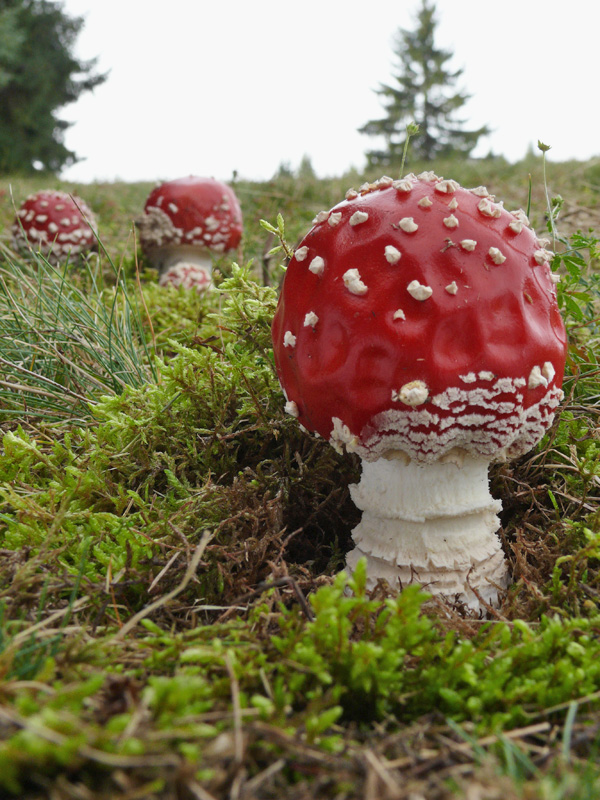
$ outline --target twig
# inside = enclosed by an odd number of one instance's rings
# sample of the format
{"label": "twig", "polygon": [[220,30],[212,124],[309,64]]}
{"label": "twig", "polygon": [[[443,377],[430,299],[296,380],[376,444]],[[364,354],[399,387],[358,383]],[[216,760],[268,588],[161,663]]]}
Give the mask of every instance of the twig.
{"label": "twig", "polygon": [[150,585],[148,589],[148,593],[149,595],[153,594],[155,587],[172,565],[179,557],[181,555],[181,551],[177,550],[171,557],[167,563],[163,568],[156,576]]}
{"label": "twig", "polygon": [[394,800],[401,798],[401,789],[397,782],[393,780],[387,769],[371,750],[366,750],[364,754],[367,765],[370,767],[387,789],[390,795],[390,800]]}
{"label": "twig", "polygon": [[187,781],[186,787],[197,800],[216,800],[216,798],[195,781]]}
{"label": "twig", "polygon": [[285,759],[279,759],[264,770],[256,775],[244,785],[244,794],[252,795],[259,787],[269,779],[281,771],[286,765]]}

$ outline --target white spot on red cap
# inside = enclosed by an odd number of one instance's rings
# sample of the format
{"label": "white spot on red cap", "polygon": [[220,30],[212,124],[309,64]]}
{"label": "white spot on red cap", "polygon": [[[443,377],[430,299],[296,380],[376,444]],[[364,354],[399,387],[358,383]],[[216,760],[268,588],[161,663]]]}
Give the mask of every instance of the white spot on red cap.
{"label": "white spot on red cap", "polygon": [[405,217],[399,221],[398,225],[403,231],[407,233],[411,233],[415,232],[418,228],[418,226],[415,222],[413,217]]}
{"label": "white spot on red cap", "polygon": [[216,217],[210,216],[205,219],[205,225],[207,230],[213,232],[217,230],[220,226],[220,222]]}
{"label": "white spot on red cap", "polygon": [[297,404],[293,401],[287,401],[284,407],[285,412],[295,418],[299,417],[299,410]]}
{"label": "white spot on red cap", "polygon": [[412,407],[418,406],[426,402],[429,394],[428,386],[423,381],[415,380],[403,385],[399,391],[392,391],[392,401],[399,401]]}
{"label": "white spot on red cap", "polygon": [[332,417],[332,422],[333,428],[331,433],[329,442],[336,452],[342,453],[344,444],[348,452],[353,452],[358,444],[358,437],[351,432],[348,426],[343,423],[338,417]]}
{"label": "white spot on red cap", "polygon": [[413,185],[412,181],[405,179],[394,181],[392,185],[397,191],[402,192],[409,192],[413,189]]}
{"label": "white spot on red cap", "polygon": [[457,284],[454,280],[453,282],[446,286],[445,287],[445,291],[452,295],[456,295],[458,290]]}
{"label": "white spot on red cap", "polygon": [[312,260],[309,266],[309,271],[317,275],[321,275],[323,273],[325,264],[324,259],[320,256],[315,256]]}
{"label": "white spot on red cap", "polygon": [[413,280],[407,285],[407,290],[412,297],[420,301],[424,301],[431,297],[433,293],[432,288],[428,286],[420,284],[418,280]]}
{"label": "white spot on red cap", "polygon": [[472,194],[473,194],[480,197],[488,197],[491,195],[490,194],[485,186],[479,186],[470,190]]}
{"label": "white spot on red cap", "polygon": [[517,234],[521,232],[524,226],[524,223],[518,220],[513,220],[508,226],[513,232]]}
{"label": "white spot on red cap", "polygon": [[333,212],[328,216],[328,221],[329,225],[333,227],[337,225],[341,221],[342,217],[342,213],[340,212]]}
{"label": "white spot on red cap", "polygon": [[527,227],[531,227],[530,222],[526,213],[522,209],[518,209],[518,210],[511,212],[513,217]]}
{"label": "white spot on red cap", "polygon": [[345,196],[346,200],[351,200],[355,199],[360,196],[359,195],[359,194],[355,189],[351,188],[346,192]]}
{"label": "white spot on red cap", "polygon": [[178,213],[179,210],[177,205],[173,203],[169,203],[168,205],[168,209],[170,210],[172,214],[174,214]]}
{"label": "white spot on red cap", "polygon": [[457,228],[459,224],[457,217],[452,213],[450,216],[443,219],[443,224],[447,227],[451,229]]}
{"label": "white spot on red cap", "polygon": [[402,320],[406,320],[406,316],[403,310],[402,309],[398,309],[394,312],[393,317],[393,319],[396,320],[400,319]]}
{"label": "white spot on red cap", "polygon": [[441,179],[432,171],[425,171],[418,174],[417,176],[419,180],[430,182],[434,181],[438,181]]}
{"label": "white spot on red cap", "polygon": [[315,216],[313,220],[313,224],[317,224],[323,222],[328,219],[329,215],[329,211],[321,211]]}
{"label": "white spot on red cap", "polygon": [[363,223],[367,221],[368,217],[368,213],[363,211],[356,211],[350,218],[349,222],[351,226],[355,226]]}
{"label": "white spot on red cap", "polygon": [[501,209],[495,206],[486,198],[484,198],[479,202],[477,207],[480,213],[491,218],[499,218],[501,215]]}
{"label": "white spot on red cap", "polygon": [[539,249],[534,252],[534,259],[537,264],[541,265],[552,260],[554,253],[548,250],[544,249]]}
{"label": "white spot on red cap", "polygon": [[385,248],[385,257],[387,261],[391,264],[396,264],[400,260],[401,256],[401,252],[397,248],[392,245],[387,245]]}
{"label": "white spot on red cap", "polygon": [[358,295],[363,295],[368,291],[368,287],[361,280],[359,272],[357,269],[350,269],[344,273],[343,278],[344,284],[351,293]]}
{"label": "white spot on red cap", "polygon": [[425,196],[419,200],[418,205],[419,207],[424,208],[430,208],[433,204],[432,200],[429,197]]}
{"label": "white spot on red cap", "polygon": [[537,388],[541,386],[546,387],[548,386],[548,382],[547,378],[543,375],[540,366],[535,365],[532,369],[529,376],[527,383],[529,389],[533,389]]}
{"label": "white spot on red cap", "polygon": [[454,193],[458,189],[460,185],[456,181],[452,180],[442,180],[435,184],[434,189],[441,193]]}
{"label": "white spot on red cap", "polygon": [[542,375],[547,381],[548,385],[551,383],[556,374],[556,371],[552,363],[548,361],[543,364],[541,371]]}
{"label": "white spot on red cap", "polygon": [[464,239],[459,243],[462,248],[466,251],[470,252],[474,251],[477,244],[476,240],[468,239]]}
{"label": "white spot on red cap", "polygon": [[500,265],[506,261],[506,257],[498,248],[494,247],[490,247],[488,253],[493,262],[497,265]]}
{"label": "white spot on red cap", "polygon": [[454,197],[450,202],[447,207],[451,210],[456,210],[458,207],[458,200]]}
{"label": "white spot on red cap", "polygon": [[308,247],[306,246],[302,246],[295,251],[295,257],[297,261],[304,261],[306,258],[308,254]]}
{"label": "white spot on red cap", "polygon": [[289,347],[293,348],[296,344],[296,336],[289,330],[285,332],[283,340],[284,347]]}
{"label": "white spot on red cap", "polygon": [[311,327],[314,329],[319,320],[319,319],[315,312],[311,311],[305,315],[303,326],[306,327]]}

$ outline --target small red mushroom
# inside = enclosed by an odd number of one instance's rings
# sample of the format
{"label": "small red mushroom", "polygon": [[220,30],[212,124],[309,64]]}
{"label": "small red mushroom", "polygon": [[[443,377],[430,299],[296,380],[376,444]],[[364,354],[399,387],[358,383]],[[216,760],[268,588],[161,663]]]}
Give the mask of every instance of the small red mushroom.
{"label": "small red mushroom", "polygon": [[275,363],[287,400],[286,409],[306,428],[326,438],[337,449],[360,454],[363,477],[350,493],[364,516],[352,533],[356,546],[346,559],[350,569],[364,555],[371,586],[381,577],[395,587],[417,580],[431,591],[480,609],[480,600],[497,605],[500,591],[508,585],[508,570],[497,533],[501,504],[489,494],[487,471],[490,462],[518,456],[530,450],[548,429],[563,395],[561,388],[566,356],[566,332],[557,306],[555,280],[546,243],[537,239],[523,211],[508,212],[482,187],[468,190],[429,172],[395,181],[387,177],[348,193],[345,201],[318,216],[288,265],[272,328]]}
{"label": "small red mushroom", "polygon": [[153,267],[163,276],[175,266],[182,263],[196,266],[196,276],[200,268],[206,273],[205,286],[209,285],[212,272],[212,257],[235,249],[239,244],[242,233],[242,215],[238,199],[230,187],[214,179],[191,176],[159,184],[150,194],[146,202],[143,216],[137,221],[141,248]]}
{"label": "small red mushroom", "polygon": [[22,251],[31,248],[42,253],[51,263],[58,263],[68,257],[86,253],[96,248],[96,223],[93,213],[81,198],[56,190],[42,190],[27,197],[20,207],[12,226],[13,246]]}

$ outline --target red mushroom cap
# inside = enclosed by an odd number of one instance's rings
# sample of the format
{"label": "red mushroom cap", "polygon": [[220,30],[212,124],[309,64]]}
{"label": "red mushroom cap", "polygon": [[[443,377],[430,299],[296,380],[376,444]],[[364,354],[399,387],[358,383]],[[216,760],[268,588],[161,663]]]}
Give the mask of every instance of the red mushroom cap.
{"label": "red mushroom cap", "polygon": [[482,187],[469,191],[430,172],[396,181],[387,178],[348,193],[345,201],[318,216],[289,263],[272,328],[276,368],[288,401],[286,408],[308,429],[319,433],[340,450],[342,444],[370,461],[391,450],[401,450],[418,462],[432,462],[456,448],[492,459],[525,453],[543,436],[563,395],[561,389],[566,353],[566,334],[558,308],[550,253],[536,237],[523,211],[509,213]]}
{"label": "red mushroom cap", "polygon": [[148,254],[159,248],[184,245],[200,247],[218,253],[222,253],[237,247],[242,236],[242,216],[239,202],[233,190],[225,184],[214,179],[190,176],[160,184],[150,194],[146,202],[143,216],[138,222],[141,248]]}
{"label": "red mushroom cap", "polygon": [[28,245],[56,261],[69,254],[74,255],[91,250],[96,246],[96,237],[94,231],[96,223],[93,213],[81,198],[56,190],[43,190],[27,197],[20,207],[12,226],[13,242],[17,249],[26,249]]}

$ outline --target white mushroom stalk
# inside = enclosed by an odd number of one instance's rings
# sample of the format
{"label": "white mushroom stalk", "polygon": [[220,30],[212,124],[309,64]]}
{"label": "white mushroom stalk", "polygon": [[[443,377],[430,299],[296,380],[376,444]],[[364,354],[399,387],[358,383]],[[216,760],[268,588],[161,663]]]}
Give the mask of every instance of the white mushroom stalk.
{"label": "white mushroom stalk", "polygon": [[210,276],[212,272],[212,264],[213,260],[210,252],[191,245],[178,245],[176,246],[167,246],[154,250],[153,257],[156,263],[160,263],[160,270],[161,274],[168,272],[171,268],[179,264],[192,265],[203,270]]}
{"label": "white mushroom stalk", "polygon": [[401,453],[390,452],[375,461],[362,461],[362,476],[359,483],[350,487],[352,499],[364,515],[352,534],[356,546],[347,556],[348,567],[353,570],[361,556],[367,559],[368,584],[372,588],[381,578],[397,589],[416,581],[429,591],[454,599],[477,611],[487,605],[497,606],[500,595],[508,585],[509,573],[498,535],[500,502],[492,498],[488,486],[488,460],[456,452],[445,459],[428,465],[419,465]]}

